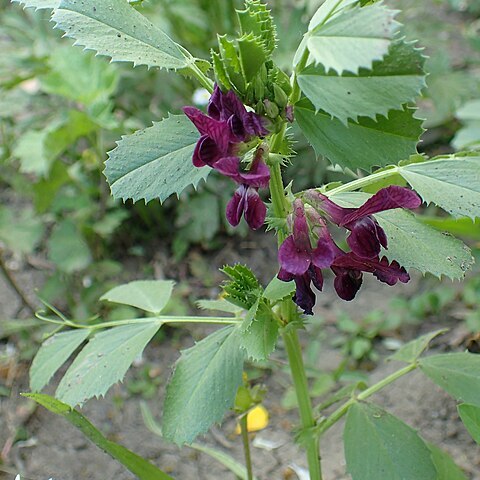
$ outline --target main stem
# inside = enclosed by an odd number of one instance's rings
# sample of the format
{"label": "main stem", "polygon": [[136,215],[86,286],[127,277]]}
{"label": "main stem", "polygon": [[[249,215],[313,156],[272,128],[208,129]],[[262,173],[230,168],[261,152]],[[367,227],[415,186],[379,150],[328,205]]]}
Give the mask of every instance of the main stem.
{"label": "main stem", "polygon": [[247,480],[253,480],[253,472],[251,458],[250,446],[248,433],[247,412],[240,418],[240,423],[244,452],[246,466],[247,474]]}
{"label": "main stem", "polygon": [[[314,428],[315,422],[312,406],[309,394],[308,383],[302,356],[302,352],[296,328],[288,326],[282,331],[297,399],[301,424],[303,432]],[[273,209],[276,217],[285,219],[288,212],[288,202],[285,196],[280,164],[276,163],[270,167],[271,176],[270,189]],[[306,451],[309,470],[310,480],[322,480],[319,451],[319,440],[317,435],[307,435],[306,440],[303,444]],[[281,304],[281,317],[287,324],[293,320],[296,307],[290,298]],[[272,137],[270,148],[271,153],[277,153],[284,139],[285,127]],[[279,246],[286,239],[286,233],[283,229],[279,229],[277,233]]]}

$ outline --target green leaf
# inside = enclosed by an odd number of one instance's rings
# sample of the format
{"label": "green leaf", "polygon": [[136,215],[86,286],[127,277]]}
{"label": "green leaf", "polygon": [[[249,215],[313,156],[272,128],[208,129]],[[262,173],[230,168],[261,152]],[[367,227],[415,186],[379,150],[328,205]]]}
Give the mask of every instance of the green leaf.
{"label": "green leaf", "polygon": [[121,380],[132,363],[159,329],[162,323],[153,318],[151,323],[134,324],[115,327],[96,334],[80,352],[62,379],[56,391],[56,397],[70,406],[81,405],[94,396],[105,395],[111,386]]}
{"label": "green leaf", "polygon": [[448,159],[441,159],[407,165],[401,169],[400,174],[420,194],[424,201],[434,203],[456,217],[469,217],[473,219],[480,216],[480,156],[470,156]]}
{"label": "green leaf", "polygon": [[57,267],[60,270],[67,273],[71,273],[85,269],[90,264],[91,260],[90,250],[81,236],[75,224],[69,220],[65,220],[54,227],[53,231],[48,241],[48,257]]}
{"label": "green leaf", "polygon": [[245,76],[247,82],[253,81],[252,80],[266,60],[266,56],[264,47],[252,34],[247,36],[244,36],[237,41],[239,53],[240,61],[242,65],[242,70]]}
{"label": "green leaf", "polygon": [[359,0],[325,0],[315,13],[309,22],[308,31],[311,31],[315,29],[320,27],[327,22],[343,11],[349,11],[348,7],[354,5],[359,4]]}
{"label": "green leaf", "polygon": [[470,101],[463,105],[456,113],[456,117],[460,120],[466,121],[475,120],[480,120],[480,99],[477,99]]}
{"label": "green leaf", "polygon": [[478,150],[480,147],[480,120],[468,122],[464,127],[457,131],[454,137],[451,142],[454,149],[458,151],[461,150]]}
{"label": "green leaf", "polygon": [[98,429],[76,410],[72,410],[70,406],[44,394],[23,394],[24,397],[30,398],[46,408],[53,413],[63,416],[73,425],[77,428],[90,440],[101,449],[118,461],[137,477],[141,480],[173,480],[173,478],[163,472],[146,460],[120,445],[107,439]]}
{"label": "green leaf", "polygon": [[242,372],[244,357],[243,351],[240,347],[239,329],[234,327],[226,327],[210,335],[189,349],[182,352],[181,358],[177,362],[174,373],[168,386],[164,405],[163,422],[163,433],[165,438],[178,444],[192,443],[196,436],[207,431],[212,424],[221,420],[226,410],[233,406],[235,396],[238,387],[242,381]]}
{"label": "green leaf", "polygon": [[317,110],[322,110],[346,124],[349,119],[357,122],[359,116],[374,118],[378,115],[388,116],[390,109],[403,110],[403,105],[413,101],[425,86],[425,75],[423,69],[424,60],[419,50],[414,48],[412,44],[397,40],[391,47],[388,55],[380,62],[375,62],[372,70],[360,69],[358,75],[346,74],[341,76],[327,72],[323,66],[310,66],[298,73],[298,83],[302,91],[310,100]]}
{"label": "green leaf", "polygon": [[431,452],[431,457],[435,467],[437,474],[436,480],[468,480],[466,476],[460,468],[459,468],[448,454],[435,445],[427,442],[427,446]]}
{"label": "green leaf", "polygon": [[469,433],[476,442],[480,445],[480,406],[467,404],[468,403],[461,403],[457,408],[462,421],[467,429]]}
{"label": "green leaf", "polygon": [[461,352],[457,353],[441,354],[427,357],[419,360],[419,365],[422,371],[434,382],[459,401],[478,406],[480,406],[480,356],[475,354]]}
{"label": "green leaf", "polygon": [[216,300],[200,300],[196,302],[197,306],[202,309],[207,310],[219,311],[228,313],[237,314],[243,310],[241,308],[229,302],[222,298]]}
{"label": "green leaf", "polygon": [[59,4],[60,4],[60,0],[10,0],[14,3],[18,3],[26,8],[35,8],[35,10],[46,9],[53,9],[58,8]]}
{"label": "green leaf", "polygon": [[380,117],[377,122],[369,118],[361,117],[358,123],[349,120],[347,127],[337,119],[331,119],[330,115],[322,111],[315,114],[314,107],[307,101],[303,100],[295,105],[295,117],[303,133],[318,155],[326,156],[332,164],[354,170],[360,168],[369,172],[373,166],[384,166],[397,163],[415,153],[418,140],[423,131],[421,126],[422,121],[413,116],[414,110],[407,108],[403,111],[391,111],[388,118]]}
{"label": "green leaf", "polygon": [[30,388],[34,391],[40,391],[49,382],[51,378],[70,356],[91,333],[91,329],[77,329],[56,334],[44,341],[34,358],[29,372],[30,380]]}
{"label": "green leaf", "polygon": [[447,329],[442,329],[421,336],[409,342],[401,347],[396,353],[389,357],[392,360],[396,360],[405,362],[410,363],[414,363],[423,352],[428,348],[429,344],[432,340],[438,336],[443,334],[449,330]]}
{"label": "green leaf", "polygon": [[111,302],[133,306],[152,313],[159,314],[167,304],[172,294],[174,282],[165,280],[137,280],[113,288],[100,297],[100,300],[106,300]]}
{"label": "green leaf", "polygon": [[147,202],[153,199],[157,198],[163,201],[174,193],[178,195],[189,185],[196,187],[201,179],[205,179],[210,171],[210,167],[196,168],[192,163],[192,159],[194,147],[198,139],[198,134],[192,124],[185,115],[172,115],[165,119],[144,130],[139,131],[132,135],[123,137],[118,143],[116,148],[109,153],[109,158],[106,163],[105,175],[115,198],[138,200],[143,199]]}
{"label": "green leaf", "polygon": [[352,475],[352,480],[403,480],[408,479],[437,480],[437,476],[430,452],[424,442],[413,429],[400,420],[372,404],[356,403],[348,411],[344,432],[345,454],[348,472]]}
{"label": "green leaf", "polygon": [[[407,210],[396,209],[375,214],[375,217],[386,233],[388,241],[388,249],[382,252],[390,261],[395,260],[406,268],[414,268],[423,273],[428,272],[438,277],[444,275],[452,279],[459,279],[464,277],[465,273],[472,265],[474,260],[468,247],[450,235],[438,231],[424,224],[414,215]],[[357,192],[333,195],[332,199],[345,207],[357,207],[368,199],[369,195],[362,193]]]}
{"label": "green leaf", "polygon": [[25,173],[30,173],[42,176],[47,174],[54,159],[48,154],[45,143],[49,133],[48,128],[40,131],[32,130],[26,132],[21,136],[14,149],[13,154],[16,157],[20,160],[20,172]]}
{"label": "green leaf", "polygon": [[263,293],[263,297],[273,302],[276,302],[290,296],[295,292],[296,287],[294,281],[286,282],[280,280],[275,276],[270,282],[265,289]]}
{"label": "green leaf", "polygon": [[20,254],[27,254],[32,252],[36,247],[42,238],[44,231],[44,226],[41,219],[29,208],[22,210],[14,209],[4,206],[0,206],[0,240],[5,244],[8,249]]}
{"label": "green leaf", "polygon": [[265,360],[274,351],[278,335],[278,330],[279,326],[273,316],[270,308],[264,302],[260,302],[251,307],[241,327],[242,333],[242,347],[246,350],[247,356],[256,361]]}
{"label": "green leaf", "polygon": [[247,266],[239,264],[235,264],[234,266],[224,266],[221,271],[231,279],[223,284],[223,289],[226,299],[232,303],[239,306],[244,309],[248,310],[257,303],[263,289],[252,271]]}
{"label": "green leaf", "polygon": [[388,8],[384,5],[378,3],[362,8],[358,6],[350,9],[345,9],[322,23],[317,25],[307,33],[307,48],[316,64],[322,64],[327,72],[331,69],[341,74],[343,71],[358,72],[359,68],[365,68],[370,69],[374,60],[381,60],[387,53],[391,42],[400,25],[394,18],[397,12]]}
{"label": "green leaf", "polygon": [[180,69],[188,66],[188,61],[179,46],[161,30],[153,24],[124,0],[104,0],[100,2],[93,0],[62,0],[58,9],[54,11],[52,18],[58,28],[64,31],[66,36],[75,39],[75,45],[80,45],[99,54],[111,57],[112,61],[127,62],[133,62],[134,66],[142,65],[170,69]]}

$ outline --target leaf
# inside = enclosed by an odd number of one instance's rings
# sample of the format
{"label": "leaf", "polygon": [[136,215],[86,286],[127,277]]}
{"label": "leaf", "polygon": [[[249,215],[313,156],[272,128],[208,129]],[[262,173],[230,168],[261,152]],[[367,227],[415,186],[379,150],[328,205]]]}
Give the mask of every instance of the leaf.
{"label": "leaf", "polygon": [[449,330],[447,329],[442,329],[423,335],[409,342],[401,347],[396,353],[389,357],[389,359],[401,361],[409,363],[414,363],[423,352],[428,348],[429,344],[432,340],[438,336],[443,334]]}
{"label": "leaf", "polygon": [[467,404],[468,403],[461,403],[457,408],[461,419],[469,433],[476,442],[480,445],[480,406]]}
{"label": "leaf", "polygon": [[34,391],[40,391],[49,382],[52,377],[71,355],[83,342],[91,333],[91,329],[78,329],[69,331],[58,333],[46,340],[41,346],[34,358],[29,372],[30,380],[30,388]]}
{"label": "leaf", "polygon": [[242,70],[245,76],[246,81],[248,82],[252,81],[262,65],[266,62],[266,54],[263,46],[252,34],[247,36],[243,36],[237,41],[240,61],[242,65]]}
{"label": "leaf", "polygon": [[480,120],[468,122],[464,127],[457,131],[454,137],[451,142],[451,144],[455,150],[459,151],[462,150],[478,150],[480,146]]}
{"label": "leaf", "polygon": [[45,143],[49,133],[48,129],[39,131],[33,130],[28,131],[21,136],[14,149],[13,154],[16,157],[20,160],[20,172],[25,173],[30,173],[43,176],[47,174],[54,159],[50,156],[48,154]]}
{"label": "leaf", "polygon": [[124,136],[115,149],[110,152],[104,173],[111,188],[112,194],[115,198],[138,200],[143,199],[147,202],[157,197],[162,202],[172,194],[179,194],[190,185],[196,187],[201,179],[206,179],[210,171],[210,167],[196,168],[192,163],[192,159],[194,147],[198,139],[198,135],[193,126],[185,115],[170,115],[168,118],[130,136]]}
{"label": "leaf", "polygon": [[100,300],[106,300],[111,302],[133,306],[138,308],[155,314],[159,314],[167,304],[172,294],[174,282],[169,280],[137,280],[113,288],[100,297]]}
{"label": "leaf", "polygon": [[313,16],[309,23],[308,30],[311,31],[320,26],[324,24],[329,20],[343,11],[350,11],[346,9],[350,6],[358,4],[360,2],[357,0],[325,0]]}
{"label": "leaf", "polygon": [[81,351],[75,359],[60,382],[56,392],[56,398],[72,406],[81,405],[94,396],[98,397],[105,394],[111,386],[121,380],[132,363],[159,329],[162,323],[153,319],[151,323],[134,324],[115,327],[96,334]]}
{"label": "leaf", "polygon": [[[383,251],[381,255],[386,255],[390,261],[395,260],[407,269],[414,268],[423,273],[428,272],[438,277],[444,275],[452,279],[459,279],[464,277],[465,273],[473,265],[473,258],[467,246],[450,235],[438,231],[424,224],[413,214],[404,210],[397,209],[374,214],[377,220],[386,233],[388,241],[388,249]],[[336,202],[345,207],[357,207],[365,202],[370,196],[366,194],[355,192],[344,194],[338,194],[331,197]]]}
{"label": "leaf", "polygon": [[143,65],[168,69],[180,69],[188,66],[188,61],[178,45],[161,30],[153,24],[124,0],[104,0],[100,2],[93,0],[62,0],[58,9],[54,11],[52,18],[58,28],[64,31],[65,36],[76,39],[75,44],[109,57],[115,62],[133,62],[134,66]]}
{"label": "leaf", "polygon": [[323,66],[309,66],[300,72],[297,77],[300,88],[313,104],[317,110],[322,110],[337,118],[345,125],[349,119],[357,122],[359,116],[374,118],[378,115],[388,116],[390,109],[403,110],[403,105],[413,101],[425,86],[425,75],[423,69],[424,60],[419,50],[414,48],[412,44],[397,40],[391,47],[388,55],[380,62],[374,62],[372,70],[360,69],[358,75],[349,74],[337,75],[327,72]]}
{"label": "leaf", "polygon": [[237,314],[243,310],[241,308],[229,302],[222,298],[216,300],[200,300],[196,302],[197,306],[202,309],[207,310],[219,311],[233,314]]}
{"label": "leaf", "polygon": [[85,269],[91,263],[91,256],[90,251],[73,221],[68,220],[64,220],[55,226],[48,241],[48,257],[57,267],[60,270],[67,273],[71,273]]}
{"label": "leaf", "polygon": [[400,173],[425,201],[434,203],[455,217],[469,217],[473,219],[480,216],[480,156],[471,156],[448,159],[441,159],[407,165],[401,169]]}
{"label": "leaf", "polygon": [[419,366],[424,373],[439,386],[459,401],[471,404],[476,406],[480,406],[480,356],[475,354],[461,352],[461,353],[440,354],[420,359]]}
{"label": "leaf", "polygon": [[10,0],[14,3],[18,3],[26,8],[35,8],[35,10],[46,9],[53,9],[58,8],[59,4],[60,4],[60,0]]}
{"label": "leaf", "polygon": [[480,120],[480,99],[476,99],[468,102],[463,105],[456,113],[456,117],[460,120],[466,121],[475,120]]}
{"label": "leaf", "polygon": [[[254,305],[249,311],[241,327],[242,333],[242,347],[246,350],[247,356],[256,361],[265,360],[274,351],[278,335],[278,324],[274,318],[271,309],[263,302],[259,302],[258,306]],[[248,316],[252,311],[251,318]]]}
{"label": "leaf", "polygon": [[352,480],[403,480],[408,479],[437,480],[437,474],[428,449],[424,442],[413,429],[400,420],[372,404],[356,403],[348,411],[344,432],[345,454],[348,472],[352,475]]}
{"label": "leaf", "polygon": [[165,438],[178,444],[192,443],[196,436],[207,431],[212,424],[221,420],[226,410],[233,405],[236,392],[242,381],[242,372],[244,357],[243,351],[240,347],[239,336],[239,329],[234,327],[226,327],[215,332],[187,350],[183,351],[181,357],[176,363],[175,370],[167,388],[163,416],[163,433]]}
{"label": "leaf", "polygon": [[258,300],[262,293],[263,289],[252,271],[247,266],[239,264],[235,264],[234,266],[224,266],[221,271],[231,279],[223,284],[223,289],[226,300],[248,311],[253,305],[258,304]]}
{"label": "leaf", "polygon": [[466,476],[460,468],[459,468],[448,454],[435,445],[427,442],[426,446],[430,449],[431,453],[431,457],[435,467],[437,474],[436,480],[468,480]]}
{"label": "leaf", "polygon": [[397,11],[389,9],[384,5],[378,3],[362,8],[358,6],[350,9],[345,9],[323,23],[317,25],[307,33],[307,48],[316,64],[322,64],[327,72],[331,69],[340,74],[345,71],[357,73],[360,67],[371,69],[373,61],[382,59],[387,53],[391,42],[400,25],[394,18]]}
{"label": "leaf", "polygon": [[321,111],[315,114],[314,109],[308,101],[303,100],[295,105],[295,117],[304,135],[315,150],[316,154],[326,156],[332,164],[354,170],[358,168],[368,171],[375,166],[384,166],[397,163],[415,153],[418,140],[423,131],[421,126],[422,121],[413,116],[414,110],[407,108],[403,111],[391,111],[388,118],[380,117],[377,122],[369,118],[361,117],[358,123],[349,121],[347,126],[343,125],[338,119],[331,119],[327,113]]}
{"label": "leaf", "polygon": [[8,249],[20,254],[27,254],[32,252],[36,247],[42,238],[44,231],[44,226],[41,219],[29,208],[22,210],[14,209],[4,206],[0,206],[0,241],[4,243]]}
{"label": "leaf", "polygon": [[286,282],[280,280],[275,276],[270,282],[265,289],[263,293],[263,297],[273,302],[276,302],[285,298],[292,295],[295,291],[296,287],[294,281]]}
{"label": "leaf", "polygon": [[45,394],[23,394],[23,396],[32,399],[52,412],[65,418],[97,446],[122,464],[140,480],[173,480],[173,478],[160,470],[145,459],[137,455],[121,445],[107,439],[98,429],[76,410],[72,410],[69,406]]}

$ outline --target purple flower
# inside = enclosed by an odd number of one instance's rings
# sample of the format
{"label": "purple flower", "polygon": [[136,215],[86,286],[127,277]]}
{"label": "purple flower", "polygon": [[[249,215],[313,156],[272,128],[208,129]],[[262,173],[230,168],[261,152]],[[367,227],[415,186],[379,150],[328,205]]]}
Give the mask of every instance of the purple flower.
{"label": "purple flower", "polygon": [[326,215],[329,220],[338,225],[347,229],[351,232],[347,239],[347,243],[353,252],[359,257],[372,259],[378,256],[382,246],[387,249],[387,239],[384,231],[372,215],[382,211],[398,208],[416,209],[423,203],[416,193],[409,189],[398,186],[390,186],[380,190],[368,200],[360,208],[343,208],[336,204],[327,197],[315,190],[310,190],[305,193],[304,197],[313,207]]}

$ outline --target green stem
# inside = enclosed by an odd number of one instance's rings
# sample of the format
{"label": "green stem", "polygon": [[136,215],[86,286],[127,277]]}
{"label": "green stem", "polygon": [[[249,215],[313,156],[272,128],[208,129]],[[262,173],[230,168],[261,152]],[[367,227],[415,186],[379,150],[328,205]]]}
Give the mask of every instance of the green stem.
{"label": "green stem", "polygon": [[413,363],[391,374],[362,392],[355,397],[351,398],[336,410],[323,422],[319,425],[318,433],[319,437],[345,415],[350,407],[358,401],[364,400],[368,398],[372,395],[398,379],[417,368],[417,364]]}
{"label": "green stem", "polygon": [[195,77],[204,88],[210,93],[212,93],[214,84],[212,80],[205,75],[198,67],[195,63],[195,59],[193,57],[192,59],[189,68],[193,77]]}
{"label": "green stem", "polygon": [[247,480],[253,480],[253,474],[251,456],[249,438],[248,434],[247,419],[247,414],[245,413],[240,420],[240,425],[243,444],[245,460],[245,464],[247,472]]}
{"label": "green stem", "polygon": [[[316,426],[309,394],[308,384],[299,341],[296,328],[293,326],[287,327],[283,331],[283,337],[286,348],[297,399],[301,424],[303,431],[311,430]],[[286,219],[289,208],[288,200],[285,196],[280,164],[275,162],[270,168],[271,175],[270,182],[270,190],[274,213],[278,218]],[[304,444],[306,451],[310,476],[310,480],[322,480],[319,452],[319,438],[311,435]],[[284,322],[288,324],[293,320],[296,307],[291,299],[282,302],[280,312]],[[273,153],[278,153],[283,142],[286,129],[285,124],[280,132],[272,136],[269,149]],[[279,246],[286,237],[287,231],[279,229],[277,233]]]}

